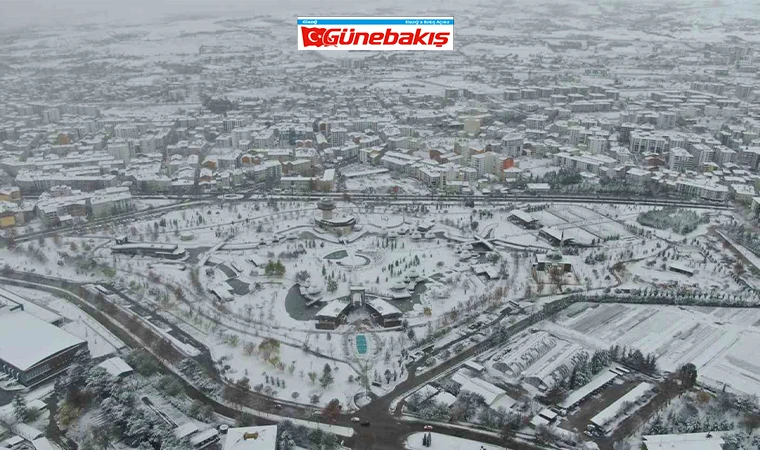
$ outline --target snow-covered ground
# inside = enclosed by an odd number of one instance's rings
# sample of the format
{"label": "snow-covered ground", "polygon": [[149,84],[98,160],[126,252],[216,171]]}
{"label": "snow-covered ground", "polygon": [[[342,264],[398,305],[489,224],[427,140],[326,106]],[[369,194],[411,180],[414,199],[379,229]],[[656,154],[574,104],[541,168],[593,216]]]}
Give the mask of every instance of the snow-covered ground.
{"label": "snow-covered ground", "polygon": [[409,436],[405,443],[406,450],[424,450],[429,448],[436,450],[505,450],[505,447],[496,446],[466,439],[431,432],[431,447],[426,447],[422,445],[422,441],[424,433],[415,433]]}
{"label": "snow-covered ground", "polygon": [[578,304],[561,313],[556,322],[541,322],[541,327],[557,337],[594,349],[601,349],[616,345],[639,349],[645,354],[654,352],[658,357],[658,366],[665,371],[675,371],[689,361],[698,367],[700,381],[720,390],[724,387],[737,393],[760,395],[760,358],[753,349],[760,345],[760,310],[746,308],[683,307],[611,304]]}

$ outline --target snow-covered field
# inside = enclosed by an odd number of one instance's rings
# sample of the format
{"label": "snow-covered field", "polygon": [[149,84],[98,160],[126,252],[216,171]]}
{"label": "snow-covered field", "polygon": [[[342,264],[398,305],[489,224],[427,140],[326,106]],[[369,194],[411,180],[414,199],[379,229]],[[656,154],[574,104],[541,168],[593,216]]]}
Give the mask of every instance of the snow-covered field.
{"label": "snow-covered field", "polygon": [[466,439],[431,432],[431,447],[426,447],[422,445],[422,440],[424,433],[415,433],[409,436],[406,441],[405,446],[406,450],[424,450],[428,448],[439,450],[505,450],[505,448]]}
{"label": "snow-covered field", "polygon": [[625,346],[658,355],[658,364],[661,369],[674,372],[687,362],[693,362],[698,368],[700,381],[719,390],[725,385],[727,389],[741,393],[760,395],[760,358],[754,350],[760,343],[760,310],[754,309],[699,307],[679,307],[612,304],[577,304],[564,311],[555,323],[545,322],[543,328],[560,338],[596,349],[607,348],[612,345]]}

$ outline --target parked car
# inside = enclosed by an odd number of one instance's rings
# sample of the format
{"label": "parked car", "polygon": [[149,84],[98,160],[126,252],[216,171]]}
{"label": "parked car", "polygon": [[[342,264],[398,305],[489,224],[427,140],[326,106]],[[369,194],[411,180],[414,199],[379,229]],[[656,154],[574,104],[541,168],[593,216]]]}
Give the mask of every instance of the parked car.
{"label": "parked car", "polygon": [[426,431],[429,431],[433,429],[434,428],[430,425],[426,425],[422,428]]}
{"label": "parked car", "polygon": [[362,420],[358,417],[352,417],[351,420],[353,422],[359,422]]}
{"label": "parked car", "polygon": [[370,426],[370,422],[366,420],[361,422],[361,426],[365,426],[366,427]]}

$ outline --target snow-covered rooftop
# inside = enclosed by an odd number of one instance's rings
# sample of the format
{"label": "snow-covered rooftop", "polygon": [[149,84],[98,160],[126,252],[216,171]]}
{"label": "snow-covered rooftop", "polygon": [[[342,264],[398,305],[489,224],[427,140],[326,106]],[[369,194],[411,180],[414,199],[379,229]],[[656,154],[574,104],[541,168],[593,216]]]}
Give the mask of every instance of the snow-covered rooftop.
{"label": "snow-covered rooftop", "polygon": [[23,311],[18,311],[8,314],[0,315],[0,359],[23,371],[27,370],[46,358],[62,351],[81,344],[85,341],[59,328],[33,316]]}
{"label": "snow-covered rooftop", "polygon": [[35,450],[57,450],[57,447],[54,447],[52,443],[46,438],[42,437],[33,441],[32,442],[33,447],[34,445]]}
{"label": "snow-covered rooftop", "polygon": [[471,377],[466,370],[459,369],[452,378],[453,381],[461,385],[461,389],[467,391],[481,395],[489,406],[494,409],[500,405],[508,409],[516,402],[508,396],[504,390],[482,379]]}
{"label": "snow-covered rooftop", "polygon": [[617,416],[625,406],[628,403],[633,403],[639,400],[648,392],[652,389],[653,385],[649,383],[642,382],[612,404],[593,417],[590,421],[593,424],[599,427],[603,427]]}
{"label": "snow-covered rooftop", "polygon": [[451,406],[457,401],[457,397],[445,391],[442,391],[432,397],[432,400],[437,403],[443,404],[447,406]]}
{"label": "snow-covered rooftop", "polygon": [[595,391],[610,382],[619,375],[609,370],[605,370],[595,377],[588,383],[570,394],[559,406],[566,409],[571,407],[582,400]]}
{"label": "snow-covered rooftop", "polygon": [[349,304],[341,301],[335,300],[330,302],[317,312],[316,317],[338,317],[345,309]]}
{"label": "snow-covered rooftop", "polygon": [[647,450],[722,450],[724,441],[719,433],[690,433],[688,434],[679,434],[659,435],[643,436],[643,442]]}
{"label": "snow-covered rooftop", "polygon": [[215,428],[210,428],[199,433],[195,434],[191,437],[190,442],[193,446],[199,445],[201,443],[213,438],[219,434],[218,430]]}
{"label": "snow-covered rooftop", "polygon": [[133,372],[133,368],[127,364],[124,360],[119,357],[113,357],[98,364],[98,366],[103,368],[112,376],[116,377]]}
{"label": "snow-covered rooftop", "polygon": [[266,426],[233,428],[228,430],[223,450],[275,450],[277,433],[277,425]]}
{"label": "snow-covered rooftop", "polygon": [[532,215],[531,214],[521,210],[513,210],[510,214],[510,216],[513,216],[524,222],[529,223],[533,222],[538,220]]}
{"label": "snow-covered rooftop", "polygon": [[385,316],[395,314],[401,314],[400,310],[399,310],[394,306],[387,302],[381,299],[377,298],[366,299],[366,303],[380,315]]}
{"label": "snow-covered rooftop", "polygon": [[196,424],[192,422],[188,422],[180,426],[179,426],[173,430],[173,434],[179,439],[182,439],[195,433],[199,430]]}

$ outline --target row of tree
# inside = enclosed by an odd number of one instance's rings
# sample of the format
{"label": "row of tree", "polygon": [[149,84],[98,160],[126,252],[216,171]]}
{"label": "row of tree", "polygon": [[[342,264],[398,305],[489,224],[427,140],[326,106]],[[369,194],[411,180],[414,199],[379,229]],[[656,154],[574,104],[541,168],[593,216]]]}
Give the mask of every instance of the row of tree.
{"label": "row of tree", "polygon": [[611,289],[605,291],[604,295],[587,296],[580,294],[571,296],[578,301],[586,301],[596,303],[621,303],[642,304],[711,306],[716,307],[757,307],[760,303],[760,295],[755,292],[745,292],[734,294],[722,292],[703,292],[692,290],[670,290],[654,288],[650,289],[638,290],[626,293],[612,293]]}
{"label": "row of tree", "polygon": [[642,372],[653,374],[657,372],[657,357],[652,353],[645,355],[639,350],[613,345],[609,349],[595,351],[590,358],[587,353],[583,352],[576,355],[573,359],[573,367],[569,375],[559,383],[548,390],[541,400],[548,404],[557,404],[562,402],[570,391],[575,390],[587,384],[597,374],[609,366],[612,362],[617,362]]}
{"label": "row of tree", "polygon": [[700,223],[709,223],[709,218],[706,214],[698,215],[695,211],[677,208],[663,208],[665,209],[652,210],[642,213],[637,217],[637,222],[644,226],[664,230],[670,229],[679,234],[685,235],[695,230]]}
{"label": "row of tree", "polygon": [[280,277],[284,275],[286,271],[284,264],[280,260],[275,261],[269,260],[265,267],[265,275],[270,276],[278,276]]}
{"label": "row of tree", "polygon": [[169,426],[142,407],[136,396],[137,388],[132,382],[115,378],[102,368],[94,365],[91,361],[82,361],[72,365],[64,376],[57,378],[55,385],[56,397],[63,400],[63,404],[59,411],[61,422],[65,425],[73,423],[87,410],[99,406],[105,420],[102,425],[90,428],[87,437],[79,449],[90,450],[109,448],[113,442],[122,441],[141,450],[160,448],[164,450],[180,450],[188,447],[189,443],[177,440]]}
{"label": "row of tree", "polygon": [[284,420],[278,424],[277,430],[278,434],[277,441],[279,450],[293,450],[297,447],[304,448],[324,450],[330,450],[338,448],[338,439],[336,435],[322,431],[321,429],[311,429],[304,426],[294,424],[288,420]]}

